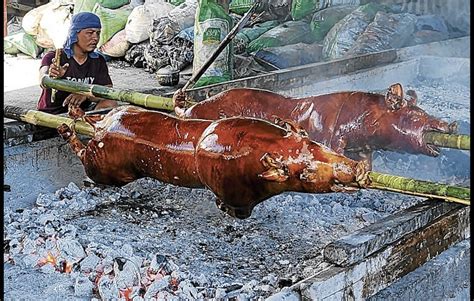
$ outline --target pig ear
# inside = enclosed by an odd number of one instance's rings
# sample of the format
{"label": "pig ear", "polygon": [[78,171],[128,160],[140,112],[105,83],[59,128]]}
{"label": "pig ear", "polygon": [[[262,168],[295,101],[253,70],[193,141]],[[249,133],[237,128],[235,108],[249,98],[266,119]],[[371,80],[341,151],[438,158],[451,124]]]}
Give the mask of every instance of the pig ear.
{"label": "pig ear", "polygon": [[409,105],[412,106],[416,106],[417,102],[417,95],[415,91],[413,90],[407,90],[406,94],[409,96],[407,100]]}
{"label": "pig ear", "polygon": [[385,97],[385,101],[388,108],[392,110],[397,110],[406,105],[406,101],[404,100],[403,89],[401,85],[402,84],[397,83],[390,86]]}

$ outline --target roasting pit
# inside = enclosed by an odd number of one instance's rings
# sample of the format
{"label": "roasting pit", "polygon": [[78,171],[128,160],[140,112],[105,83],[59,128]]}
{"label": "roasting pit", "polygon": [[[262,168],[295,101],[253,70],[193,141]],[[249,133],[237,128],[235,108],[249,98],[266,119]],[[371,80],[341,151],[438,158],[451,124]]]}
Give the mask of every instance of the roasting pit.
{"label": "roasting pit", "polygon": [[[376,225],[413,206],[427,206],[423,198],[372,190],[361,191],[351,194],[309,194],[287,193],[276,196],[256,206],[251,217],[245,220],[236,220],[217,209],[211,191],[172,186],[147,178],[138,180],[121,188],[84,185],[83,176],[77,169],[77,160],[67,154],[68,146],[58,141],[64,153],[62,160],[76,167],[68,174],[54,176],[65,180],[61,187],[25,197],[20,207],[15,201],[15,195],[27,195],[24,191],[16,192],[12,181],[12,192],[5,192],[4,225],[5,298],[12,300],[24,299],[73,300],[107,299],[120,294],[134,300],[143,300],[137,296],[169,298],[175,300],[203,299],[260,300],[269,297],[292,300],[298,297],[291,293],[274,296],[279,292],[288,292],[287,287],[298,289],[298,283],[308,283],[308,277],[334,271],[334,265],[323,258],[324,246],[372,225]],[[302,96],[346,89],[382,91],[395,82],[401,82],[405,89],[413,89],[418,93],[419,105],[429,113],[450,122],[459,120],[461,133],[469,134],[470,117],[469,58],[421,56],[413,59],[398,61],[392,64],[368,69],[303,86],[274,90],[287,95]],[[381,152],[374,155],[374,170],[427,180],[470,186],[470,152],[444,149],[438,158]],[[8,162],[8,156],[15,158],[25,144],[6,149],[7,159],[4,169],[6,184],[10,178],[21,183],[21,169]],[[467,229],[459,234],[458,241],[470,237]],[[470,220],[462,214],[464,220],[459,227],[463,229]],[[452,212],[459,208],[447,206],[444,212]]]}

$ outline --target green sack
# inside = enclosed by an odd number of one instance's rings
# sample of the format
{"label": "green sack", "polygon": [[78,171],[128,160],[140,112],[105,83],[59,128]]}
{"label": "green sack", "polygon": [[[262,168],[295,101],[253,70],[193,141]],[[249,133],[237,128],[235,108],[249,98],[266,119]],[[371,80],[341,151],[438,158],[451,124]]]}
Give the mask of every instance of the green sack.
{"label": "green sack", "polygon": [[255,1],[256,0],[234,0],[230,3],[229,7],[229,11],[237,14],[242,15],[246,13],[253,5]]}
{"label": "green sack", "polygon": [[185,0],[171,0],[167,1],[167,2],[175,6],[177,6],[185,2]]}
{"label": "green sack", "polygon": [[115,10],[102,7],[100,4],[96,4],[92,12],[96,14],[100,19],[102,27],[99,41],[96,48],[98,48],[110,40],[114,34],[125,28],[128,18],[132,11],[130,8],[115,9]]}
{"label": "green sack", "polygon": [[251,53],[252,52],[257,51],[264,48],[281,46],[299,43],[301,42],[306,43],[310,43],[312,38],[310,28],[308,23],[301,21],[289,21],[269,30],[253,41],[249,45],[247,48],[247,52]]}
{"label": "green sack", "polygon": [[313,15],[312,20],[310,24],[311,31],[315,41],[322,41],[331,28],[338,22],[347,15],[357,8],[357,6],[351,5],[343,5],[339,6],[335,6],[327,8],[317,12]]}
{"label": "green sack", "polygon": [[[200,67],[205,63],[210,56],[218,47],[221,42],[228,34],[232,27],[232,18],[227,14],[222,6],[217,4],[216,0],[199,0],[199,5],[196,12],[194,31],[194,49],[193,72],[197,72]],[[203,86],[226,81],[232,80],[233,76],[233,70],[232,43],[230,43],[219,55],[196,83],[194,87]]]}
{"label": "green sack", "polygon": [[246,49],[249,43],[256,39],[263,34],[273,28],[277,26],[279,22],[275,20],[270,20],[272,21],[268,21],[261,23],[257,24],[250,28],[244,28],[239,31],[234,38],[234,45],[235,53],[239,54],[245,52]]}
{"label": "green sack", "polygon": [[319,0],[292,0],[291,8],[290,13],[292,17],[293,20],[300,20],[314,11],[319,8]]}
{"label": "green sack", "polygon": [[94,8],[95,4],[97,4],[97,3],[103,7],[111,9],[116,9],[121,7],[129,3],[129,0],[75,0],[73,13],[76,14],[80,12],[92,12]]}
{"label": "green sack", "polygon": [[4,38],[4,52],[8,54],[17,54],[21,52],[30,56],[36,59],[41,52],[43,50],[37,45],[33,36],[28,34],[24,32],[20,32],[15,34],[8,36]]}

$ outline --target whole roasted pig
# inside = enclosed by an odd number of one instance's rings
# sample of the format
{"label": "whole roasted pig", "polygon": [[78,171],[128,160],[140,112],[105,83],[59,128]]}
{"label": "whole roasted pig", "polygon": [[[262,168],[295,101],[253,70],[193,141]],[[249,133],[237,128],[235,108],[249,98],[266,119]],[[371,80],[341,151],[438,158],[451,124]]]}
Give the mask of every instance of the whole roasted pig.
{"label": "whole roasted pig", "polygon": [[214,121],[202,120],[185,120],[162,113],[131,106],[123,106],[114,109],[105,115],[92,115],[83,117],[95,128],[95,133],[86,146],[78,139],[74,131],[64,124],[57,129],[62,137],[69,142],[72,148],[82,161],[87,175],[98,183],[117,185],[122,185],[142,177],[151,177],[167,183],[188,187],[207,187],[218,197],[217,203],[220,208],[234,217],[245,218],[249,216],[255,205],[272,196],[285,191],[294,191],[315,193],[348,191],[367,186],[367,167],[364,163],[351,160],[308,138],[304,130],[282,122],[283,127],[260,119],[238,117]]}
{"label": "whole roasted pig", "polygon": [[355,91],[339,92],[303,98],[292,98],[268,91],[248,88],[237,88],[222,92],[199,103],[187,109],[184,108],[185,101],[184,94],[179,91],[174,95],[175,111],[178,116],[185,118],[200,118],[214,120],[234,116],[242,116],[260,118],[271,121],[278,119],[292,121],[305,129],[312,140],[320,142],[339,153],[356,160],[364,160],[371,161],[371,155],[374,150],[387,150],[432,156],[436,156],[440,153],[438,147],[423,142],[423,134],[428,131],[436,131],[446,133],[453,133],[456,129],[456,124],[450,124],[429,115],[416,105],[417,97],[413,90],[409,90],[405,98],[401,84],[395,84],[390,87],[385,95]]}

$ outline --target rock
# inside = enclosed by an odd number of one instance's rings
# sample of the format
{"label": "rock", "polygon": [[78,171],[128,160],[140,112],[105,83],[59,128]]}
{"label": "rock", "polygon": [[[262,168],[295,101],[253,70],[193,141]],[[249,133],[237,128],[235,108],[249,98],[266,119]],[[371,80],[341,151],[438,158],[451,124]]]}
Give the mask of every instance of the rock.
{"label": "rock", "polygon": [[83,276],[79,276],[76,280],[74,287],[74,292],[75,296],[84,297],[91,297],[93,292],[94,285],[87,277]]}

